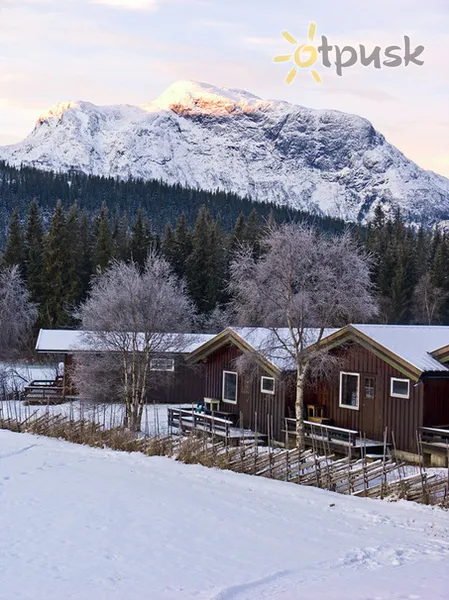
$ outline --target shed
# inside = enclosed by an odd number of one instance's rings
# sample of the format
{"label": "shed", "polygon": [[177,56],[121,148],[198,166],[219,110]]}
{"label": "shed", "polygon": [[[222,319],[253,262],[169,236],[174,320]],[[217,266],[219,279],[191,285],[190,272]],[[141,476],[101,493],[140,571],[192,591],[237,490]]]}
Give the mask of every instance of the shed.
{"label": "shed", "polygon": [[[191,369],[186,363],[186,357],[198,347],[215,336],[208,334],[187,333],[181,334],[167,333],[160,335],[164,337],[163,352],[157,353],[151,359],[149,368],[159,373],[158,381],[151,390],[149,401],[156,403],[196,403],[202,398],[203,392],[202,368]],[[80,330],[53,330],[41,329],[36,344],[36,350],[40,353],[59,355],[64,363],[63,386],[63,395],[67,397],[77,393],[72,383],[70,374],[77,355],[84,352],[107,352],[112,350],[107,345],[100,341],[93,345],[91,339],[95,334]]]}

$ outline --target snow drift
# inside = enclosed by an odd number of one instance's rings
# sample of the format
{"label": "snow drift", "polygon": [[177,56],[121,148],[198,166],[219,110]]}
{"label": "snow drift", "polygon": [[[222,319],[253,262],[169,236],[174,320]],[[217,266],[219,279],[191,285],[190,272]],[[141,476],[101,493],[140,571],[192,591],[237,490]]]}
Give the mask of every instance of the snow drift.
{"label": "snow drift", "polygon": [[163,600],[298,600],[303,597],[315,600],[431,600],[448,599],[449,518],[446,511],[405,502],[393,503],[343,496],[307,487],[192,465],[188,466],[169,459],[101,450],[34,436],[0,431],[0,600],[119,600],[140,599]]}

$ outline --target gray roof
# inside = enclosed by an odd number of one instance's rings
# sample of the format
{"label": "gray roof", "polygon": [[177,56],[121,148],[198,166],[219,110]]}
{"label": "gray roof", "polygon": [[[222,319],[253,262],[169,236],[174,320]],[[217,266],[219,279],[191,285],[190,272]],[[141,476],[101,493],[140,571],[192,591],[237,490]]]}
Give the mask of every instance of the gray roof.
{"label": "gray roof", "polygon": [[[449,326],[397,325],[365,324],[356,324],[351,326],[404,361],[423,372],[444,372],[449,371],[449,367],[433,357],[432,353],[439,349],[449,345]],[[295,369],[295,363],[288,352],[276,338],[271,329],[246,327],[242,328],[233,327],[232,330],[274,365],[282,370]],[[316,343],[320,329],[308,328],[305,333],[307,339],[304,347],[306,347]],[[276,330],[281,340],[289,344],[290,340],[290,334],[288,328],[280,328]],[[342,329],[326,329],[322,337],[323,341],[328,337]]]}
{"label": "gray roof", "polygon": [[431,353],[449,344],[449,326],[396,325],[362,325],[357,324],[351,326],[362,333],[411,365],[423,372],[430,371],[449,371],[448,367],[433,357]]}
{"label": "gray roof", "polygon": [[[274,330],[269,328],[255,327],[231,327],[230,329],[276,367],[281,370],[294,370],[296,366],[295,362],[288,350],[284,346],[292,347],[291,335],[288,328],[277,328]],[[316,328],[309,328],[304,330],[304,347],[307,347],[317,342],[319,337],[320,329]],[[323,334],[323,338],[335,333],[338,329],[326,329]]]}
{"label": "gray roof", "polygon": [[[36,351],[44,353],[54,353],[69,354],[78,352],[95,351],[107,351],[112,349],[113,345],[109,346],[106,339],[101,339],[95,340],[95,332],[90,332],[79,330],[53,330],[41,329],[36,344]],[[185,333],[180,334],[172,333],[160,334],[160,340],[157,345],[162,352],[173,353],[190,353],[200,346],[214,337],[214,335],[207,334]]]}

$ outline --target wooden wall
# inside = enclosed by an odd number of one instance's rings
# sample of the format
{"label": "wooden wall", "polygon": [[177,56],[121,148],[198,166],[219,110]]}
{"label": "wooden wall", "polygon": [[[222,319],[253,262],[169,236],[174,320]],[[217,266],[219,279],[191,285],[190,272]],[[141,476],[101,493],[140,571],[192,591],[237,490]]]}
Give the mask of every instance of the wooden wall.
{"label": "wooden wall", "polygon": [[[392,442],[391,432],[394,432],[397,448],[404,451],[416,452],[416,431],[423,421],[423,385],[414,386],[414,382],[410,381],[410,399],[390,397],[390,377],[407,378],[402,373],[359,344],[353,342],[331,351],[339,355],[343,366],[333,373],[328,381],[323,381],[307,391],[305,403],[316,403],[325,406],[325,416],[329,417],[335,426],[356,430],[374,440],[383,440],[384,430],[388,426],[388,442]],[[360,374],[360,401],[358,410],[339,407],[340,370]],[[372,377],[375,382],[375,399],[364,398],[364,377]]]}
{"label": "wooden wall", "polygon": [[[175,372],[154,372],[155,377],[151,383],[148,395],[148,402],[160,404],[195,404],[204,398],[204,369],[202,365],[197,365],[191,368],[185,364],[185,355],[174,355],[175,361]],[[70,372],[73,368],[73,363],[77,356],[65,355],[65,384],[68,394],[76,394],[71,381]]]}
{"label": "wooden wall", "polygon": [[439,378],[429,377],[423,379],[424,393],[424,403],[423,426],[431,426],[435,427],[442,426],[449,426],[449,379],[445,378]]}
{"label": "wooden wall", "polygon": [[[243,427],[256,430],[260,433],[267,435],[269,431],[273,438],[279,441],[283,440],[282,430],[284,426],[285,407],[284,398],[284,387],[282,381],[276,380],[274,395],[260,393],[260,375],[270,376],[260,369],[253,377],[238,375],[238,397],[237,404],[222,403],[221,410],[237,415],[243,414]],[[240,354],[240,350],[232,344],[228,344],[208,356],[205,363],[205,389],[204,396],[222,400],[222,391],[223,371],[236,371],[234,361]]]}
{"label": "wooden wall", "polygon": [[148,401],[152,403],[171,404],[196,404],[203,399],[204,393],[204,369],[202,365],[197,365],[193,367],[186,366],[184,356],[180,355],[175,357],[175,372],[159,373],[157,378],[150,387],[148,397]]}

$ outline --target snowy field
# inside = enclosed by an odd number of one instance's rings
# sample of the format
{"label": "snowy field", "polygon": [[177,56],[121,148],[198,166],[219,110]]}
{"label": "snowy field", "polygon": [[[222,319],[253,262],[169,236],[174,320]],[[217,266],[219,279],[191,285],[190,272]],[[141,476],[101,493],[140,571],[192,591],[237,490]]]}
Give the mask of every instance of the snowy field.
{"label": "snowy field", "polygon": [[170,459],[94,449],[45,438],[0,430],[0,600],[332,600],[447,600],[449,585],[449,512],[404,502],[392,503],[342,496],[312,488],[178,463]]}

